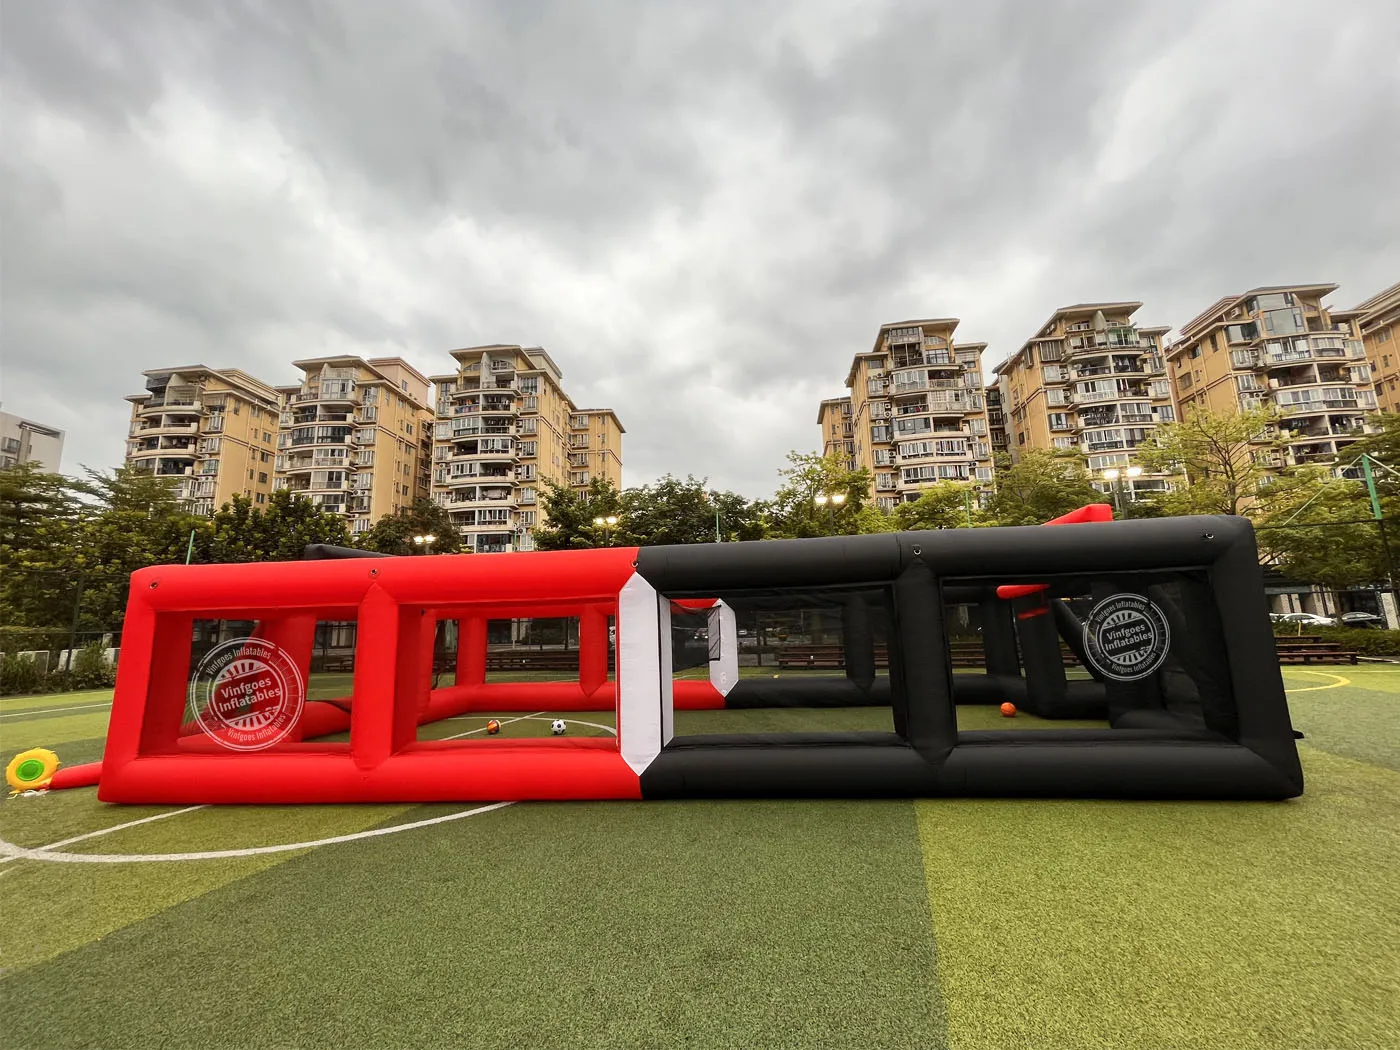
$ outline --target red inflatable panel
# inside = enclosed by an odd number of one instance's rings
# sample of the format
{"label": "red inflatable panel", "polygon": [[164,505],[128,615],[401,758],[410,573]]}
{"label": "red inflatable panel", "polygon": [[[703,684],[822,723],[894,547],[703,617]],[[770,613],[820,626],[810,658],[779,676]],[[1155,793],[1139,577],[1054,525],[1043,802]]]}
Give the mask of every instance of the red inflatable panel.
{"label": "red inflatable panel", "polygon": [[[1113,517],[1112,505],[1107,504],[1090,504],[1044,523],[1049,526],[1112,521]],[[1041,592],[1049,588],[1046,584],[999,585],[996,590],[998,599],[1010,600]]]}
{"label": "red inflatable panel", "polygon": [[[530,710],[594,710],[612,706],[614,689],[607,676],[607,617],[634,571],[634,547],[559,553],[330,560],[289,563],[158,567],[134,573],[99,797],[111,802],[152,803],[486,800],[640,797],[638,776],[622,757],[616,740],[559,739],[421,744],[415,739],[419,723],[472,710],[503,710],[502,702],[530,703]],[[295,731],[266,745],[235,750],[234,743],[205,731],[182,736],[191,672],[191,629],[195,619],[259,621],[254,637],[277,646],[269,659],[292,689],[298,674],[305,678],[316,619],[358,621],[353,694],[348,705],[315,701],[302,703]],[[583,625],[580,682],[502,683],[471,682],[484,668],[484,654],[464,656],[459,665],[469,679],[462,685],[431,691],[433,643],[438,618],[466,620],[468,649],[485,643],[484,622],[494,613],[538,615],[576,609]],[[270,673],[258,666],[252,639],[234,657],[238,677],[210,679],[208,696],[235,721],[263,722],[276,706],[260,687]],[[349,729],[349,744],[307,739]]]}

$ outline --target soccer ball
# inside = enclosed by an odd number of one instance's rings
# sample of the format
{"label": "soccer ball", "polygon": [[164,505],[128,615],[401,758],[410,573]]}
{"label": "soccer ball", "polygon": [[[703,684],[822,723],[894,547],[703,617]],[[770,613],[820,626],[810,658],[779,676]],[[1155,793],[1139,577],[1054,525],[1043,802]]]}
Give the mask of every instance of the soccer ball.
{"label": "soccer ball", "polygon": [[551,730],[554,735],[563,735],[566,731],[567,726],[564,720],[560,719],[555,719],[551,725]]}
{"label": "soccer ball", "polygon": [[486,730],[489,735],[494,735],[499,733],[501,728],[501,724],[499,720],[495,719],[490,719],[486,725]]}

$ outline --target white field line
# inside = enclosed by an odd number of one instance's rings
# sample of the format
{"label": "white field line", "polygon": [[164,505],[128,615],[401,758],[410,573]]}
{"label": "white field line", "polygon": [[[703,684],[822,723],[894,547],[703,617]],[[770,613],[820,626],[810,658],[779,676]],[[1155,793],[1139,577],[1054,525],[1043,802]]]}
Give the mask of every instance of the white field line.
{"label": "white field line", "polygon": [[81,705],[74,705],[58,707],[0,713],[0,719],[23,719],[35,715],[111,707],[111,702]]}
{"label": "white field line", "polygon": [[[6,704],[46,698],[53,699],[63,695],[73,695],[69,694],[54,693],[56,694],[33,694],[22,696],[13,696],[0,698],[0,704]],[[87,692],[90,694],[101,694],[106,693],[110,694],[112,690],[86,690],[81,692]]]}
{"label": "white field line", "polygon": [[[435,738],[441,740],[452,740],[487,732],[486,727],[483,726],[476,729],[453,735],[441,738]],[[535,714],[506,719],[501,721],[502,726],[522,720],[535,718],[544,713],[542,711],[533,713]]]}
{"label": "white field line", "polygon": [[[51,852],[59,847],[159,820],[207,808],[202,805],[171,811],[62,840],[34,849],[27,849],[0,839],[0,864],[19,859],[66,863],[130,863],[228,859],[293,851],[381,836],[452,821],[504,808],[516,803],[499,802],[443,816],[395,826],[302,842],[238,849],[165,854],[73,854]],[[615,727],[577,719],[565,720],[616,734]],[[503,725],[523,720],[549,721],[540,712],[501,721]],[[485,732],[485,726],[441,739],[454,739]]]}
{"label": "white field line", "polygon": [[511,806],[515,802],[498,802],[468,810],[410,823],[308,841],[239,849],[162,854],[77,854],[46,852],[42,849],[25,849],[0,839],[0,854],[17,859],[67,863],[141,863],[231,859],[288,852],[388,835],[474,816]]}
{"label": "white field line", "polygon": [[[203,809],[205,805],[197,805],[154,815],[105,828],[72,837],[35,848],[36,852],[53,850],[66,845],[120,831],[129,828]],[[0,857],[0,864],[8,863],[10,860],[19,859],[16,855]]]}

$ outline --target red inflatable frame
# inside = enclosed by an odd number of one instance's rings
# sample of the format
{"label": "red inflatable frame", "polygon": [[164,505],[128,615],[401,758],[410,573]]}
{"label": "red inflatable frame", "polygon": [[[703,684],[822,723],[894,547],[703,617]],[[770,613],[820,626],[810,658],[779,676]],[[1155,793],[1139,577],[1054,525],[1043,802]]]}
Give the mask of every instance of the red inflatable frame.
{"label": "red inflatable frame", "polygon": [[[428,557],[150,568],[134,574],[98,797],[113,802],[283,802],[640,797],[638,772],[660,747],[662,726],[655,686],[664,661],[655,644],[661,624],[654,592],[634,572],[634,547],[563,553]],[[271,747],[251,752],[232,751],[185,722],[194,620],[202,618],[257,621],[257,637],[277,644],[307,676],[317,620],[358,622],[352,703],[309,702],[291,734]],[[580,620],[580,667],[578,681],[498,684],[485,681],[487,620],[567,616]],[[524,701],[546,710],[618,710],[618,738],[418,741],[417,725],[471,711],[500,710]],[[433,690],[433,649],[438,619],[459,621],[458,683]],[[609,616],[616,616],[619,671],[634,649],[651,668],[639,667],[636,698],[619,697],[607,669]],[[724,698],[708,681],[677,683],[681,707],[722,707]],[[636,624],[622,605],[628,583],[647,592],[631,607],[651,612]],[[306,740],[349,728],[348,743]]]}

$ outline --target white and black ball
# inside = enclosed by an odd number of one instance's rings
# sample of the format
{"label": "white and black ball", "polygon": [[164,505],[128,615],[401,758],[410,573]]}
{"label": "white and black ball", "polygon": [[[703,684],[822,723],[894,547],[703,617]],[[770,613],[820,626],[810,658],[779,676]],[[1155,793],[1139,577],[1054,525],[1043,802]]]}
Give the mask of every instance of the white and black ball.
{"label": "white and black ball", "polygon": [[562,719],[555,719],[551,725],[551,731],[555,736],[565,734],[567,727],[566,722]]}

